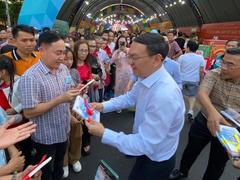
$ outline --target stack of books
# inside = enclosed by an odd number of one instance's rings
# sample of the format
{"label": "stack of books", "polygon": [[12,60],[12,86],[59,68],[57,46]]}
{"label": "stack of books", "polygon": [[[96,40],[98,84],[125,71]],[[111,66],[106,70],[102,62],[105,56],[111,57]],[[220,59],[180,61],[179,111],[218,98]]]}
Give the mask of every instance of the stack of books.
{"label": "stack of books", "polygon": [[228,108],[225,110],[220,112],[226,120],[230,122],[233,126],[233,127],[226,126],[224,125],[220,125],[220,130],[217,134],[217,136],[222,145],[226,148],[228,152],[232,157],[233,158],[239,159],[240,157],[240,135],[239,131],[240,127],[240,114],[236,111],[234,109]]}

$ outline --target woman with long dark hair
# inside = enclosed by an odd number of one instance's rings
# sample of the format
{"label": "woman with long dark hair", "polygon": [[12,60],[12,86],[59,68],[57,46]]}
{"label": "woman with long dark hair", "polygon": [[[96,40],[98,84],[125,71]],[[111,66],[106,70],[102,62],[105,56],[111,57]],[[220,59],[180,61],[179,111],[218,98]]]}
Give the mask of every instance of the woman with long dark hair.
{"label": "woman with long dark hair", "polygon": [[4,55],[0,55],[0,97],[1,101],[0,102],[0,106],[5,110],[8,115],[12,115],[20,113],[22,111],[22,107],[19,99],[17,93],[17,88],[19,80],[19,77],[15,75],[15,67],[13,61],[8,57]]}
{"label": "woman with long dark hair", "polygon": [[[94,78],[98,77],[92,74],[93,72],[93,68],[91,67],[90,60],[90,51],[88,43],[84,40],[81,40],[77,42],[74,47],[74,53],[75,57],[77,60],[77,69],[80,75],[81,80],[83,84],[85,84],[89,81],[93,79],[98,80]],[[82,155],[88,155],[90,152],[90,139],[91,141],[90,135],[86,126],[84,125],[83,125],[82,148]],[[98,83],[94,83],[89,86],[88,94],[90,101],[90,102],[95,101],[98,91],[94,91],[95,88],[97,90]]]}
{"label": "woman with long dark hair", "polygon": [[[20,78],[16,78],[15,74],[15,70],[13,61],[8,57],[4,55],[0,55],[0,107],[9,115],[13,115],[18,114],[17,119],[18,121],[22,120],[22,116],[19,114],[22,110],[20,102],[17,97],[17,89],[18,79]],[[6,175],[12,173],[16,171],[22,171],[22,170],[24,166],[25,158],[20,154],[22,153],[18,151],[14,145],[11,146],[7,148],[7,149],[10,156],[10,160],[8,163],[5,153],[4,149],[0,149],[0,176]],[[6,119],[1,118],[0,121],[0,125],[2,125],[6,123]]]}

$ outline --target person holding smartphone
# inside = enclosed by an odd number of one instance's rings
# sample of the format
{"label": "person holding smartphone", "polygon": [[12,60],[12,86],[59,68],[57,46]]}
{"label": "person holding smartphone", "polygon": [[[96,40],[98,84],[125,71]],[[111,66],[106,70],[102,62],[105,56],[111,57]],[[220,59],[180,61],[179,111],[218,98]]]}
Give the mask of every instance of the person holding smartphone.
{"label": "person holding smartphone", "polygon": [[115,50],[110,63],[111,64],[115,63],[116,65],[115,88],[114,86],[115,97],[117,97],[124,94],[125,92],[126,87],[129,81],[132,71],[131,66],[128,64],[127,59],[128,48],[127,47],[127,40],[124,36],[120,36],[117,41],[116,44]]}
{"label": "person holding smartphone", "polygon": [[19,84],[20,97],[25,117],[37,124],[37,130],[31,137],[33,141],[33,145],[37,152],[35,158],[36,162],[39,162],[43,155],[51,156],[54,159],[42,168],[42,173],[43,171],[42,180],[62,179],[63,171],[64,155],[66,150],[68,137],[70,130],[70,122],[71,118],[70,111],[70,102],[75,99],[76,96],[80,94],[79,89],[72,89],[71,75],[68,69],[62,62],[64,61],[65,53],[65,44],[59,35],[54,32],[50,31],[40,34],[39,41],[41,56],[41,60],[25,72],[23,76],[21,76]]}

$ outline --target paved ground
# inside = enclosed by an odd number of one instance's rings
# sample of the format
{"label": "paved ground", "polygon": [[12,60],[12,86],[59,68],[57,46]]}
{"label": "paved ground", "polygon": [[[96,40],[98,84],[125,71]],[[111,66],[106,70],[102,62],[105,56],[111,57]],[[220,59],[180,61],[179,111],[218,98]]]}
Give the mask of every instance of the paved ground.
{"label": "paved ground", "polygon": [[[103,159],[110,164],[113,169],[119,174],[121,180],[126,180],[131,169],[135,161],[135,158],[128,158],[126,157],[115,149],[107,145],[101,144],[100,139],[93,136],[91,146],[91,155],[87,157],[82,157],[81,162],[83,167],[81,173],[77,174],[71,171],[70,175],[68,179],[75,180],[93,180],[96,172],[96,168],[99,161]],[[109,128],[113,129],[117,131],[123,131],[126,133],[130,133],[132,128],[134,113],[125,111],[120,114],[114,113],[110,113],[102,115],[101,120],[104,125]],[[208,158],[209,147],[207,147],[201,154],[197,160],[192,168],[187,180],[200,180],[206,167]],[[176,166],[178,166],[182,153],[187,142],[187,136],[190,125],[189,123],[185,123],[185,125],[181,133],[181,138],[179,146],[177,153],[177,161]],[[220,180],[236,180],[239,175],[240,177],[240,171],[233,168],[229,162]]]}

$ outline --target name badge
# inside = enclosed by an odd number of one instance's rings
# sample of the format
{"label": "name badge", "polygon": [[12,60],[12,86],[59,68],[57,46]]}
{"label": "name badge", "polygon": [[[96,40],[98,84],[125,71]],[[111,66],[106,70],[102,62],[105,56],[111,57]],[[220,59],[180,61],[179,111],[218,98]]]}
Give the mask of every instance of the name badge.
{"label": "name badge", "polygon": [[73,81],[71,75],[68,75],[65,80],[65,83],[68,84],[72,84]]}

